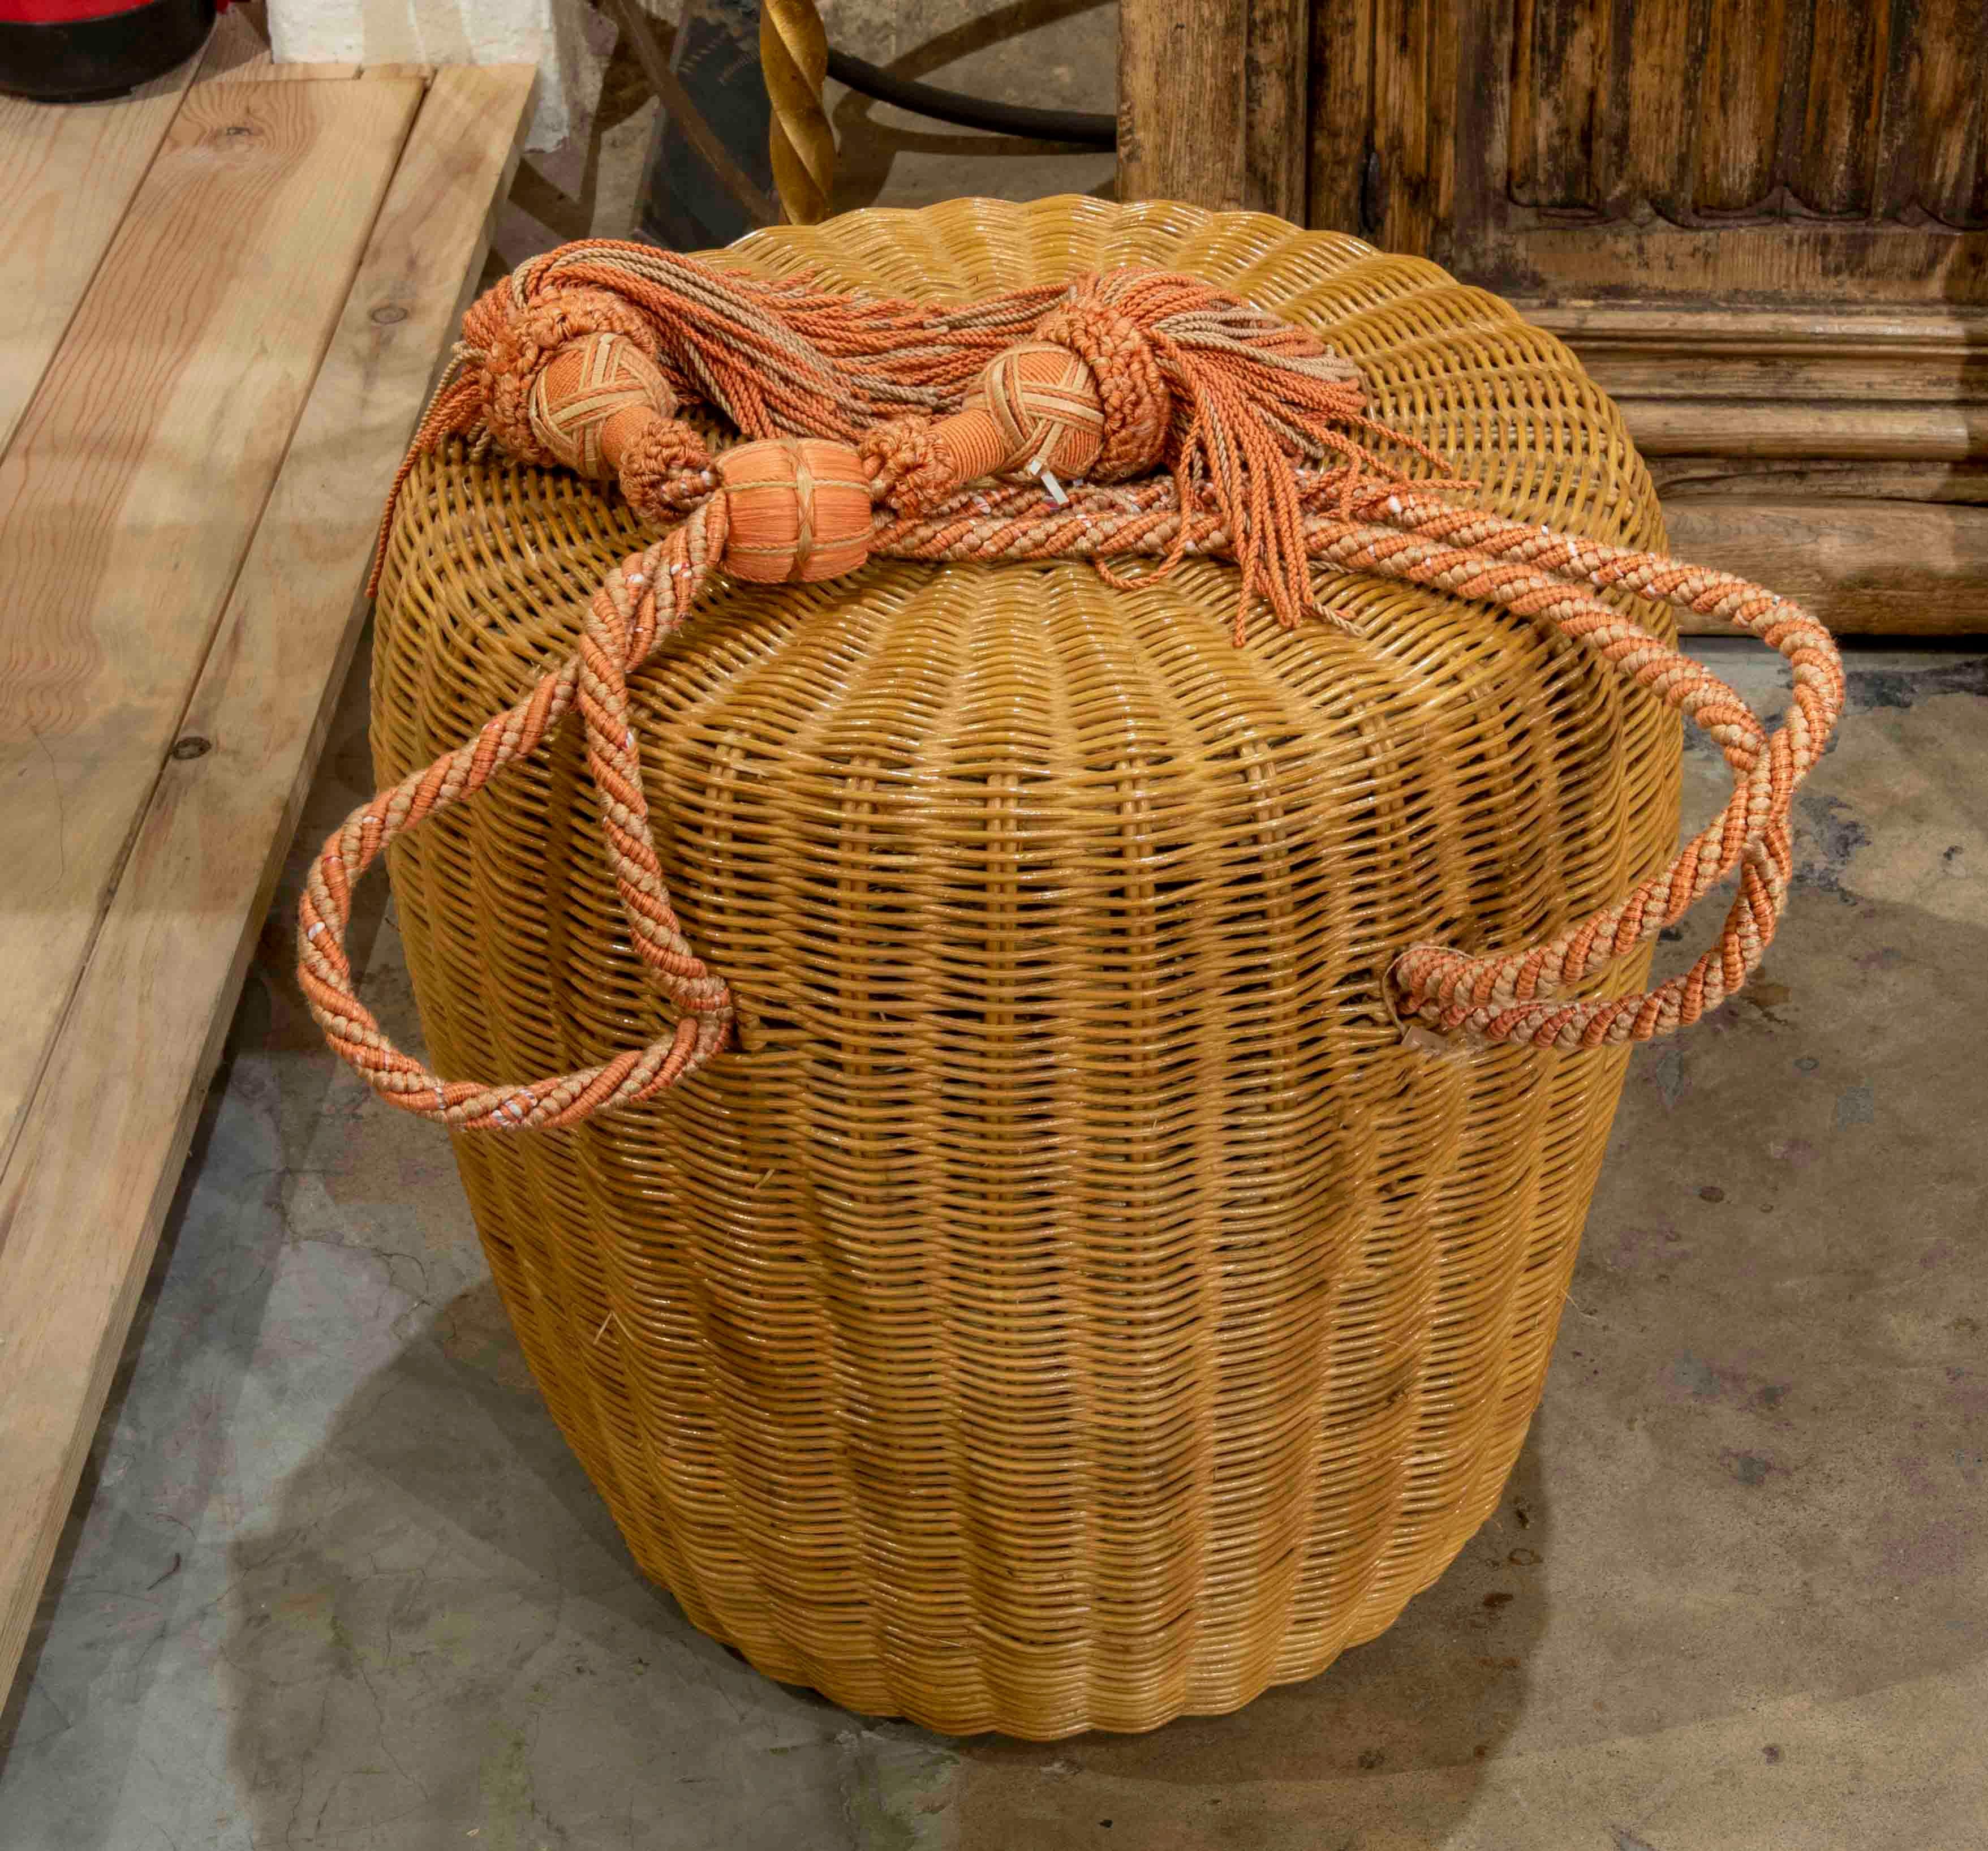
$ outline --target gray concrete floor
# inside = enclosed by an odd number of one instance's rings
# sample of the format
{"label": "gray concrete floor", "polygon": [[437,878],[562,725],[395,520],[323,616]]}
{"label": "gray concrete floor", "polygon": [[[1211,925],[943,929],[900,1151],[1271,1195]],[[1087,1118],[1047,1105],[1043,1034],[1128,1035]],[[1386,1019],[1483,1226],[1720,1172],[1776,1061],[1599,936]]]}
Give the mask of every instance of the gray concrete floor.
{"label": "gray concrete floor", "polygon": [[[1383,1638],[1232,1717],[1044,1747],[942,1738],[857,1717],[758,1678],[642,1582],[535,1396],[489,1284],[443,1140],[380,1107],[323,1050],[290,983],[294,864],[270,920],[22,1685],[0,1782],[3,1851],[652,1848],[1006,1851],[1010,1846],[1667,1851],[1988,1846],[1988,1527],[1983,1521],[1988,1313],[1988,1071],[1979,1050],[1988,993],[1988,652],[1856,653],[1849,716],[1803,807],[1800,891],[1760,982],[1689,1036],[1636,1057],[1541,1413],[1499,1515]],[[367,789],[363,677],[347,696],[300,841],[315,842]],[[399,943],[377,888],[358,936],[368,995],[410,1020]],[[1704,645],[1743,690],[1772,703],[1780,678],[1763,651]],[[1689,759],[1689,814],[1709,814],[1724,778],[1702,751]]]}
{"label": "gray concrete floor", "polygon": [[[1046,1746],[947,1739],[856,1717],[758,1678],[641,1580],[537,1400],[489,1284],[444,1142],[377,1106],[320,1047],[289,980],[296,860],[272,915],[29,1656],[0,1729],[0,1851],[418,1851],[458,1844],[483,1851],[911,1851],[1238,1847],[1238,1851],[1823,1851],[1988,1847],[1988,1544],[1983,1450],[1988,1414],[1988,651],[1856,651],[1849,716],[1803,804],[1800,892],[1760,982],[1687,1037],[1636,1057],[1540,1415],[1499,1514],[1388,1635],[1232,1717]],[[932,146],[844,105],[848,203],[1095,187],[1081,161]],[[1108,107],[1098,12],[1040,7],[1033,100]],[[313,844],[367,790],[363,677],[348,691],[299,841]],[[965,0],[915,74],[1013,87],[1025,52],[992,45]],[[389,1019],[410,1019],[397,939],[375,888],[356,947]],[[1703,647],[1744,689],[1777,706],[1778,663],[1723,641]],[[1707,815],[1722,797],[1721,767],[1702,751],[1689,760],[1688,814]],[[856,49],[901,56],[878,12]]]}

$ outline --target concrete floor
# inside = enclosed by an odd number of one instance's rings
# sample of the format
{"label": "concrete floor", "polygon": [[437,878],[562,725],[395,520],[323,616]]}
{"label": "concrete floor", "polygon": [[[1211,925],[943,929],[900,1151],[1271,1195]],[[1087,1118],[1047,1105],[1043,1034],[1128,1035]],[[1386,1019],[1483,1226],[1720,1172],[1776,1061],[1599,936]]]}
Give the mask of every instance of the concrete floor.
{"label": "concrete floor", "polygon": [[[1498,1516],[1388,1635],[1233,1717],[1039,1748],[871,1722],[757,1677],[641,1580],[536,1397],[489,1282],[443,1140],[377,1105],[321,1048],[289,979],[296,858],[272,916],[22,1678],[0,1725],[0,1851],[414,1851],[462,1844],[483,1851],[1823,1851],[1988,1847],[1988,1540],[1983,1453],[1988,1413],[1988,651],[1858,651],[1848,718],[1802,808],[1800,892],[1761,981],[1688,1037],[1636,1057],[1541,1413]],[[897,144],[846,105],[853,202],[1094,186],[1079,163]],[[299,841],[313,844],[367,788],[363,677],[348,692]],[[1108,107],[1109,63],[1085,54],[1109,12],[1043,69],[1029,100]],[[388,1020],[410,1020],[398,943],[377,888],[355,944]],[[1743,645],[1703,646],[1744,689],[1777,706],[1778,664]],[[1702,751],[1690,759],[1687,814],[1707,815],[1723,794],[1721,767]],[[990,73],[926,59],[915,74],[989,87],[1018,69],[1010,48]],[[1033,8],[1050,46],[1073,15]]]}
{"label": "concrete floor", "polygon": [[[1541,1413],[1499,1516],[1382,1639],[1233,1717],[1040,1748],[873,1723],[763,1680],[694,1629],[633,1571],[602,1508],[536,1399],[486,1277],[444,1142],[379,1106],[322,1049],[290,983],[292,874],[271,919],[24,1681],[15,1690],[0,1792],[3,1851],[407,1850],[474,1842],[482,1851],[1063,1849],[1067,1847],[1662,1851],[1988,1846],[1988,1525],[1983,1523],[1988,1187],[1988,652],[1857,654],[1841,743],[1813,780],[1803,815],[1801,890],[1760,982],[1689,1037],[1636,1057]],[[354,680],[299,841],[313,843],[367,790],[363,682]],[[398,941],[373,888],[365,987],[394,1020],[410,1020]],[[1773,699],[1772,658],[1723,642],[1704,647],[1750,695]],[[1689,814],[1709,814],[1723,774],[1703,752],[1689,760]]]}

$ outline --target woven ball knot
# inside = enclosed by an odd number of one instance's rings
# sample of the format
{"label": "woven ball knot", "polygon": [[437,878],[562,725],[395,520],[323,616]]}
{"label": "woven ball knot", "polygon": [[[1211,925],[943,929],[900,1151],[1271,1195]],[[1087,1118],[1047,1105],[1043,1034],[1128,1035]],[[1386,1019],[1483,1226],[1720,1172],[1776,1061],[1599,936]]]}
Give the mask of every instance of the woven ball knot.
{"label": "woven ball knot", "polygon": [[[622,337],[627,350],[647,362],[654,332],[642,314],[620,297],[607,290],[584,289],[553,292],[535,302],[521,305],[509,299],[501,286],[483,297],[465,319],[465,333],[483,349],[476,376],[482,400],[485,421],[495,440],[515,459],[546,468],[565,461],[540,434],[533,409],[541,377],[569,346],[600,333]],[[674,404],[666,383],[662,389],[670,410]]]}
{"label": "woven ball knot", "polygon": [[716,465],[725,496],[728,526],[722,566],[735,578],[753,582],[787,584],[820,580],[856,570],[868,557],[872,523],[872,489],[863,460],[853,447],[827,440],[779,438],[742,444],[720,454]]}
{"label": "woven ball knot", "polygon": [[1099,445],[1088,473],[1097,481],[1119,481],[1151,473],[1161,463],[1173,421],[1173,399],[1154,346],[1134,320],[1094,296],[1074,293],[1037,324],[1035,342],[1012,351],[1024,354],[1040,345],[1066,350],[1087,368],[1100,408]]}
{"label": "woven ball knot", "polygon": [[625,442],[619,459],[619,482],[624,499],[640,517],[654,525],[665,527],[685,516],[710,497],[717,486],[717,476],[705,441],[692,427],[677,419],[650,418],[643,422]]}
{"label": "woven ball knot", "polygon": [[526,399],[526,411],[534,439],[558,464],[591,479],[615,475],[627,445],[643,428],[673,418],[676,398],[658,365],[624,333],[601,330],[563,344],[534,373]]}
{"label": "woven ball knot", "polygon": [[1050,474],[1069,481],[1087,475],[1099,456],[1104,432],[1104,411],[1097,381],[1089,364],[1071,348],[1050,342],[1033,341],[1008,348],[989,366],[965,396],[962,409],[965,412],[983,411],[991,418],[1002,448],[999,458],[973,469],[973,475]]}
{"label": "woven ball knot", "polygon": [[927,418],[914,414],[887,421],[863,433],[857,449],[876,499],[890,506],[906,518],[916,518],[938,505],[957,488],[962,479],[949,449],[938,441],[938,428]]}

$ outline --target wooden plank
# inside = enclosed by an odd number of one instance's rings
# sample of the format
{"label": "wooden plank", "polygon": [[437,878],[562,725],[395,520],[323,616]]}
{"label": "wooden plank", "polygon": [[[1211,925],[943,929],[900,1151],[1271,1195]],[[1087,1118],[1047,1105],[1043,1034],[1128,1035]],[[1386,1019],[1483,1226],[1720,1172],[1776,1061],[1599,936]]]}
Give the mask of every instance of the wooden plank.
{"label": "wooden plank", "polygon": [[[532,71],[499,67],[441,73],[421,111],[183,721],[183,735],[212,742],[204,755],[163,764],[96,946],[30,1111],[28,1131],[0,1179],[0,1315],[11,1325],[0,1348],[0,1690],[11,1678],[225,1027],[363,618],[362,587],[380,501],[480,266],[526,118]],[[349,173],[345,154],[329,145],[320,153]]]}
{"label": "wooden plank", "polygon": [[1804,206],[1818,213],[1863,217],[1872,209],[1878,172],[1879,128],[1889,56],[1891,8],[1864,0],[1814,0],[1814,22],[1802,135],[1795,164],[1788,175],[1790,191]]}
{"label": "wooden plank", "polygon": [[1248,0],[1209,0],[1178,9],[1148,0],[1121,6],[1119,33],[1118,152],[1117,198],[1126,201],[1171,198],[1219,209],[1235,209],[1243,205],[1242,55],[1246,43]]}
{"label": "wooden plank", "polygon": [[1760,208],[1776,184],[1781,102],[1784,80],[1787,0],[1723,0],[1710,10],[1705,55],[1705,106],[1698,112],[1694,199],[1700,211],[1740,211]]}
{"label": "wooden plank", "polygon": [[8,905],[0,913],[0,969],[8,972],[12,1005],[0,1064],[0,1157],[5,1156],[113,885],[130,835],[159,770],[322,356],[421,92],[402,83],[244,85],[192,89],[0,465],[0,556],[8,561],[8,650],[0,678],[0,863],[8,871]]}
{"label": "wooden plank", "polygon": [[1522,301],[1516,305],[1526,318],[1570,341],[1599,384],[1615,396],[1701,399],[1777,398],[1791,401],[1821,399],[1988,401],[1988,316],[1969,310],[1838,311],[1773,308],[1733,310],[1637,304],[1553,306]]}
{"label": "wooden plank", "polygon": [[[1936,462],[1661,455],[1646,459],[1651,476],[1668,507],[1675,499],[1723,500],[1735,498],[1782,501],[1819,497],[1988,506],[1988,462]],[[1983,611],[1982,628],[1988,630],[1988,611]]]}
{"label": "wooden plank", "polygon": [[1598,0],[1519,0],[1515,9],[1515,58],[1511,96],[1509,190],[1516,202],[1536,208],[1600,210],[1613,191],[1611,117],[1618,107],[1612,42],[1616,8]]}
{"label": "wooden plank", "polygon": [[1988,202],[1976,194],[1988,124],[1988,7],[1983,0],[1918,0],[1916,15],[1905,23],[1885,109],[1882,210],[1895,217],[1916,206],[1952,228],[1981,227]]}
{"label": "wooden plank", "polygon": [[6,175],[7,209],[0,215],[0,299],[8,306],[0,329],[0,454],[3,454],[170,127],[198,62],[192,59],[177,71],[146,85],[117,104],[55,105],[0,96],[0,171]]}
{"label": "wooden plank", "polygon": [[1865,224],[1825,225],[1798,220],[1688,230],[1668,226],[1523,225],[1480,241],[1463,272],[1466,279],[1510,295],[1609,299],[1780,297],[1848,304],[1888,300],[1911,304],[1988,304],[1988,232]]}
{"label": "wooden plank", "polygon": [[[1525,213],[1510,197],[1509,179],[1512,162],[1512,73],[1519,55],[1516,5],[1444,8],[1439,21],[1450,41],[1449,54],[1425,73],[1425,81],[1441,91],[1428,100],[1428,112],[1445,118],[1439,132],[1449,144],[1443,156],[1442,208],[1422,252],[1468,279],[1489,262],[1502,262],[1510,220]],[[1376,113],[1386,82],[1381,69],[1383,26],[1376,22]],[[1403,0],[1374,0],[1378,7],[1391,9]],[[1383,177],[1378,189],[1384,198],[1389,191]]]}
{"label": "wooden plank", "polygon": [[1988,403],[1988,376],[1977,357],[1939,349],[1922,353],[1895,350],[1868,354],[1820,347],[1793,352],[1658,354],[1628,350],[1577,338],[1570,341],[1596,382],[1614,397],[1699,401],[1778,399],[1786,401],[1838,400],[1890,404],[1934,401]]}
{"label": "wooden plank", "polygon": [[1243,203],[1252,209],[1270,212],[1300,225],[1307,222],[1308,49],[1310,0],[1252,0],[1248,9],[1244,83]]}
{"label": "wooden plank", "polygon": [[[1427,254],[1471,282],[1511,296],[1988,303],[1988,0],[1510,0],[1459,6],[1435,0],[1349,0],[1345,22],[1314,25],[1314,94],[1334,96],[1334,72],[1367,73],[1346,111],[1324,123],[1315,105],[1312,180],[1318,223],[1357,228],[1384,248]],[[1364,151],[1348,158],[1353,122],[1370,127]],[[1349,169],[1361,168],[1357,222]]]}
{"label": "wooden plank", "polygon": [[202,71],[200,83],[350,81],[361,80],[411,79],[424,84],[433,78],[436,67],[417,63],[384,63],[378,65],[308,62],[279,63],[265,48],[259,55],[242,63],[213,71]]}
{"label": "wooden plank", "polygon": [[366,69],[356,63],[278,63],[266,48],[243,60],[202,74],[202,83],[341,81],[355,81]]}
{"label": "wooden plank", "polygon": [[1570,338],[1576,334],[1699,350],[1762,345],[1846,347],[1860,353],[1899,345],[1915,350],[1935,347],[1963,353],[1988,350],[1988,312],[1958,305],[1930,311],[1902,303],[1848,309],[1798,304],[1733,309],[1631,302],[1542,301],[1515,298],[1514,305],[1526,318]]}
{"label": "wooden plank", "polygon": [[1607,200],[1611,211],[1640,215],[1650,208],[1672,222],[1686,222],[1693,211],[1695,141],[1707,101],[1701,83],[1685,77],[1701,63],[1708,34],[1708,0],[1638,0],[1629,15],[1628,39],[1614,73],[1616,109],[1622,116],[1623,159],[1616,186]]}
{"label": "wooden plank", "polygon": [[[1988,624],[1988,508],[1960,506],[1919,506],[1892,501],[1759,501],[1674,498],[1664,503],[1671,547],[1675,555],[1733,571],[1803,602],[1821,620],[1840,633],[1926,635],[1976,633]],[[1725,626],[1695,619],[1681,628],[1723,634]]]}
{"label": "wooden plank", "polygon": [[1980,403],[1789,403],[1779,400],[1676,400],[1625,399],[1621,407],[1632,438],[1646,453],[1851,459],[1905,459],[1957,461],[1988,455],[1988,405]]}
{"label": "wooden plank", "polygon": [[[1445,259],[1449,234],[1456,217],[1457,146],[1459,137],[1459,32],[1462,25],[1482,30],[1486,8],[1459,8],[1447,0],[1375,0],[1373,120],[1374,239],[1384,249]],[[1481,102],[1486,85],[1472,84],[1472,98]],[[1490,9],[1509,23],[1510,10]],[[1479,138],[1468,136],[1474,151]]]}
{"label": "wooden plank", "polygon": [[1119,32],[1118,198],[1126,201],[1172,198],[1221,209],[1262,209],[1303,222],[1307,163],[1306,106],[1310,0],[1206,0],[1180,9],[1144,2],[1121,8]]}
{"label": "wooden plank", "polygon": [[1324,0],[1312,6],[1309,82],[1309,161],[1307,191],[1307,222],[1314,227],[1369,235],[1374,223],[1368,207],[1378,183],[1378,161],[1371,143],[1373,63],[1374,0]]}

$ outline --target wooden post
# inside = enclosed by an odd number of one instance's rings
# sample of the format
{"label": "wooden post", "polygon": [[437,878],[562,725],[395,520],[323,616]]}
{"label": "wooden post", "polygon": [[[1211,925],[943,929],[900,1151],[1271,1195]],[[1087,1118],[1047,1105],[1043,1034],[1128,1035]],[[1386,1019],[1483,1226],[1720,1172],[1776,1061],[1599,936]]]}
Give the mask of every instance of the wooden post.
{"label": "wooden post", "polygon": [[1188,0],[1164,6],[1156,0],[1121,0],[1118,198],[1123,201],[1170,198],[1219,209],[1261,209],[1302,224],[1306,215],[1310,0]]}

